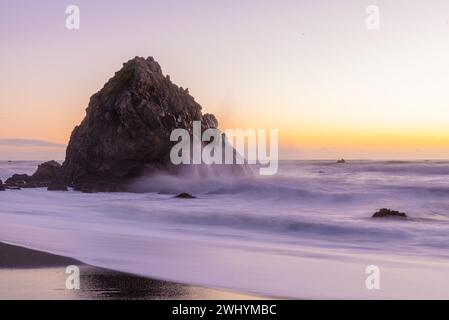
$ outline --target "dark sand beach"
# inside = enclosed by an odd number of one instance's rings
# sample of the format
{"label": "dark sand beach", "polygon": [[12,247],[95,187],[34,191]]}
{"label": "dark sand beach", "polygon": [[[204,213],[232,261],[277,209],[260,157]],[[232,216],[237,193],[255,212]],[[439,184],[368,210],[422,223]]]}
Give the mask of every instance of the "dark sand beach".
{"label": "dark sand beach", "polygon": [[[221,290],[212,289],[141,277],[124,273],[108,270],[84,264],[74,259],[7,244],[0,243],[0,299],[4,300],[17,299],[61,299],[65,300],[80,299],[143,299],[148,300],[175,299],[260,299],[260,297]],[[69,290],[64,286],[68,276],[65,271],[68,265],[77,265],[80,269],[80,290]]]}

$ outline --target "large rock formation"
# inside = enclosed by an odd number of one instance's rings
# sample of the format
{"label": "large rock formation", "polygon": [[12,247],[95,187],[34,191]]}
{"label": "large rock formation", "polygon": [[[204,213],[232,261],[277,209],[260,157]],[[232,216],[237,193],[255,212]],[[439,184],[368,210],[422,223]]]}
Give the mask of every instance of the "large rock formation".
{"label": "large rock formation", "polygon": [[215,117],[209,114],[202,115],[201,107],[187,91],[171,82],[169,77],[163,75],[160,65],[151,57],[147,58],[136,57],[124,64],[122,69],[115,74],[100,91],[92,96],[83,121],[73,130],[67,150],[63,170],[65,182],[79,190],[88,191],[113,191],[120,190],[125,182],[140,175],[146,167],[169,167],[169,154],[173,143],[170,142],[170,133],[177,128],[183,128],[191,131],[193,121],[201,121],[203,130],[217,127],[218,123]]}

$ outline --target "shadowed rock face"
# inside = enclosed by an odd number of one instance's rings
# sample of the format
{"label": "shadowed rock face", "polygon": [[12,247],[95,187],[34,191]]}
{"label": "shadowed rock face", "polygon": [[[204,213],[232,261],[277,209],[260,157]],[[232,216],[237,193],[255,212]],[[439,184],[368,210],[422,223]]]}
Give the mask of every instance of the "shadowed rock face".
{"label": "shadowed rock face", "polygon": [[168,76],[163,75],[160,65],[152,57],[146,58],[137,57],[124,64],[122,69],[115,74],[100,91],[92,96],[83,121],[73,130],[67,150],[63,170],[64,181],[80,190],[117,191],[128,180],[139,176],[148,165],[158,168],[170,166],[169,154],[173,143],[170,142],[170,133],[177,128],[184,128],[191,132],[193,121],[202,121],[203,130],[217,127],[218,123],[215,117],[209,114],[202,115],[200,106],[186,90],[173,84]]}
{"label": "shadowed rock face", "polygon": [[36,180],[37,181],[50,181],[55,179],[61,176],[61,165],[57,162],[53,160],[38,165],[38,168],[36,172],[32,175],[32,179]]}

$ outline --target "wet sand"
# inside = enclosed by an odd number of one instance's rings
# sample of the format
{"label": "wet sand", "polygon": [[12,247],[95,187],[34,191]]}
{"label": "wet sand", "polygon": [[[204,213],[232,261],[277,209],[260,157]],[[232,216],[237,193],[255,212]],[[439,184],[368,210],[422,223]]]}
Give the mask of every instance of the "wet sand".
{"label": "wet sand", "polygon": [[[4,300],[15,299],[40,299],[44,300],[53,299],[71,300],[76,299],[143,299],[148,300],[175,299],[260,299],[261,297],[177,283],[146,278],[91,266],[70,258],[55,255],[11,245],[0,243],[0,299]],[[65,272],[68,265],[77,265],[80,269],[80,290],[67,290],[65,284],[68,276]]]}

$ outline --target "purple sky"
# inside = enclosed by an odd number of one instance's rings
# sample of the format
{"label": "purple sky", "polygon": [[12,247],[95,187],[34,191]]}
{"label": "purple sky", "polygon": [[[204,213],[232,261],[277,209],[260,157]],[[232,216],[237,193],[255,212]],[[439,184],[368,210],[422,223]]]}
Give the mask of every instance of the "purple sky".
{"label": "purple sky", "polygon": [[[49,141],[60,144],[67,143],[71,130],[82,119],[90,97],[119,69],[122,63],[135,56],[153,56],[176,84],[187,87],[206,112],[216,113],[222,128],[279,128],[283,156],[293,158],[449,158],[449,89],[449,2],[441,0],[421,1],[366,1],[362,0],[330,1],[97,1],[0,1],[0,36],[2,43],[0,54],[0,139],[28,139]],[[70,4],[79,5],[81,12],[81,30],[71,32],[65,28],[65,7]],[[35,158],[35,151],[22,146],[0,145],[0,158]],[[369,31],[365,26],[366,6],[376,4],[380,10],[380,31]]]}

